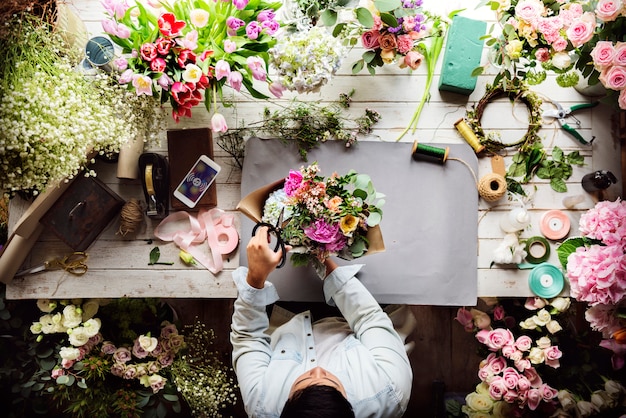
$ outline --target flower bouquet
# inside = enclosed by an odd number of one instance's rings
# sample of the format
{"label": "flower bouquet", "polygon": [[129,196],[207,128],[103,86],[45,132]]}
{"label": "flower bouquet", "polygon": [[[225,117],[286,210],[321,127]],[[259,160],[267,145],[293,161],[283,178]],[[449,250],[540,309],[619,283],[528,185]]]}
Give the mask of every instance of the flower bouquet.
{"label": "flower bouquet", "polygon": [[[169,101],[173,109],[172,116],[177,122],[182,117],[191,117],[191,109],[204,100],[207,111],[222,95],[222,87],[227,85],[237,91],[243,86],[254,98],[268,98],[253,86],[254,80],[270,83],[267,74],[268,51],[275,43],[275,35],[280,26],[276,19],[275,12],[280,6],[280,2],[267,2],[263,0],[228,0],[224,1],[202,0],[137,0],[132,7],[125,0],[101,0],[107,14],[102,23],[105,31],[117,45],[121,46],[123,57],[117,60],[118,67],[122,70],[119,81],[135,91],[137,95],[159,96],[162,102]],[[226,131],[227,127],[223,116],[215,111],[211,123],[213,131]]]}
{"label": "flower bouquet", "polygon": [[600,345],[613,351],[613,364],[615,368],[623,368],[626,351],[626,260],[626,202],[619,199],[612,201],[601,201],[581,216],[578,227],[583,237],[569,238],[562,243],[557,250],[559,258],[570,284],[571,295],[579,301],[586,303],[590,306],[585,315],[593,329],[602,333],[604,339]]}
{"label": "flower bouquet", "polygon": [[502,65],[503,71],[500,75],[509,78],[521,76],[531,84],[538,84],[545,80],[547,71],[552,71],[558,74],[556,82],[563,87],[574,87],[580,80],[579,74],[586,78],[589,85],[594,85],[600,82],[608,89],[609,96],[615,96],[615,101],[621,109],[626,109],[626,93],[622,93],[626,86],[626,72],[624,68],[626,60],[621,52],[622,44],[626,39],[624,28],[626,21],[626,9],[622,0],[581,0],[577,1],[561,0],[489,0],[484,3],[496,12],[498,20],[502,28],[501,34],[488,40],[487,44],[492,47],[494,56],[493,60],[496,65]]}
{"label": "flower bouquet", "polygon": [[350,259],[385,250],[379,226],[382,217],[383,195],[376,191],[369,176],[352,171],[342,176],[335,173],[327,178],[320,176],[317,162],[297,170],[290,170],[288,177],[251,193],[239,203],[238,209],[255,221],[261,221],[276,225],[281,213],[283,214],[282,237],[285,243],[293,247],[291,261],[296,267],[312,263],[318,272],[323,274],[323,260],[332,255]]}
{"label": "flower bouquet", "polygon": [[467,332],[473,332],[480,344],[479,352],[485,356],[479,365],[478,376],[480,381],[475,390],[466,396],[464,405],[448,406],[448,411],[456,409],[459,413],[448,416],[492,417],[575,417],[596,415],[607,417],[618,417],[625,410],[626,392],[618,374],[611,370],[609,358],[583,338],[585,330],[577,328],[575,320],[575,306],[570,298],[560,297],[548,300],[536,297],[526,299],[512,298],[485,298],[486,307],[468,309],[460,308],[455,319],[462,324]]}

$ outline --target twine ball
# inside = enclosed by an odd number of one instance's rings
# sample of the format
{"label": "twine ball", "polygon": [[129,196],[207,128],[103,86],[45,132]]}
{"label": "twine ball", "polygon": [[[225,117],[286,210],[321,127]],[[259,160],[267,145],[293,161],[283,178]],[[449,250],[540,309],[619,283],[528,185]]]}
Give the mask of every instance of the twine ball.
{"label": "twine ball", "polygon": [[504,196],[507,192],[507,188],[506,179],[502,175],[495,173],[491,173],[482,177],[479,182],[478,187],[479,195],[485,200],[489,202],[493,202],[498,200]]}
{"label": "twine ball", "polygon": [[143,209],[141,205],[138,200],[133,198],[128,201],[122,208],[120,214],[120,224],[118,234],[124,236],[128,234],[136,231],[143,221]]}

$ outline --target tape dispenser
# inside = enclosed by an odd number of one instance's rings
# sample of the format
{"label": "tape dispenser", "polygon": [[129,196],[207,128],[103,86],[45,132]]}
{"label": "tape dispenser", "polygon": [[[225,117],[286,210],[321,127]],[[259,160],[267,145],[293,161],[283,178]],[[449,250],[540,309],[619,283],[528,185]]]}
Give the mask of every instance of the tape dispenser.
{"label": "tape dispenser", "polygon": [[144,194],[147,206],[146,213],[150,218],[159,219],[165,218],[168,214],[169,204],[169,168],[167,160],[164,156],[154,153],[142,153],[139,158],[139,166]]}

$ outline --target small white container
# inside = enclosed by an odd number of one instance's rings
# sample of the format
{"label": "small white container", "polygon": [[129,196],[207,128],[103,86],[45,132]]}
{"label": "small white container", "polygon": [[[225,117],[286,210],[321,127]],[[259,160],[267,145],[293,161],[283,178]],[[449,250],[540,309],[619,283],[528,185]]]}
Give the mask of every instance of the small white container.
{"label": "small white container", "polygon": [[525,229],[530,223],[530,216],[528,212],[523,208],[515,208],[509,212],[506,216],[502,218],[500,225],[503,231],[509,233],[513,233]]}

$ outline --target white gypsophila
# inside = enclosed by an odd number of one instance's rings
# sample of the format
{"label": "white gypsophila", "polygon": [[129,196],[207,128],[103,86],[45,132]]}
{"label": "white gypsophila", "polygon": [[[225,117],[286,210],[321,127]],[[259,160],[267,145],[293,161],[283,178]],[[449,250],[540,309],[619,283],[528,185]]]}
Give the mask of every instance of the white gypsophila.
{"label": "white gypsophila", "polygon": [[275,68],[277,75],[277,80],[284,88],[301,93],[316,92],[331,79],[340,67],[347,51],[339,39],[335,38],[322,27],[315,27],[307,31],[299,32],[292,34],[286,34],[277,40],[276,44],[270,51],[270,64]]}
{"label": "white gypsophila", "polygon": [[132,120],[124,98],[127,93],[121,88],[107,85],[102,78],[86,79],[72,68],[69,62],[59,61],[55,75],[38,70],[36,64],[29,73],[27,64],[16,64],[30,75],[14,81],[5,88],[0,87],[0,189],[11,194],[21,191],[28,191],[37,194],[49,184],[73,177],[90,162],[88,155],[92,152],[117,152],[120,146],[136,135],[136,128],[127,122]]}

